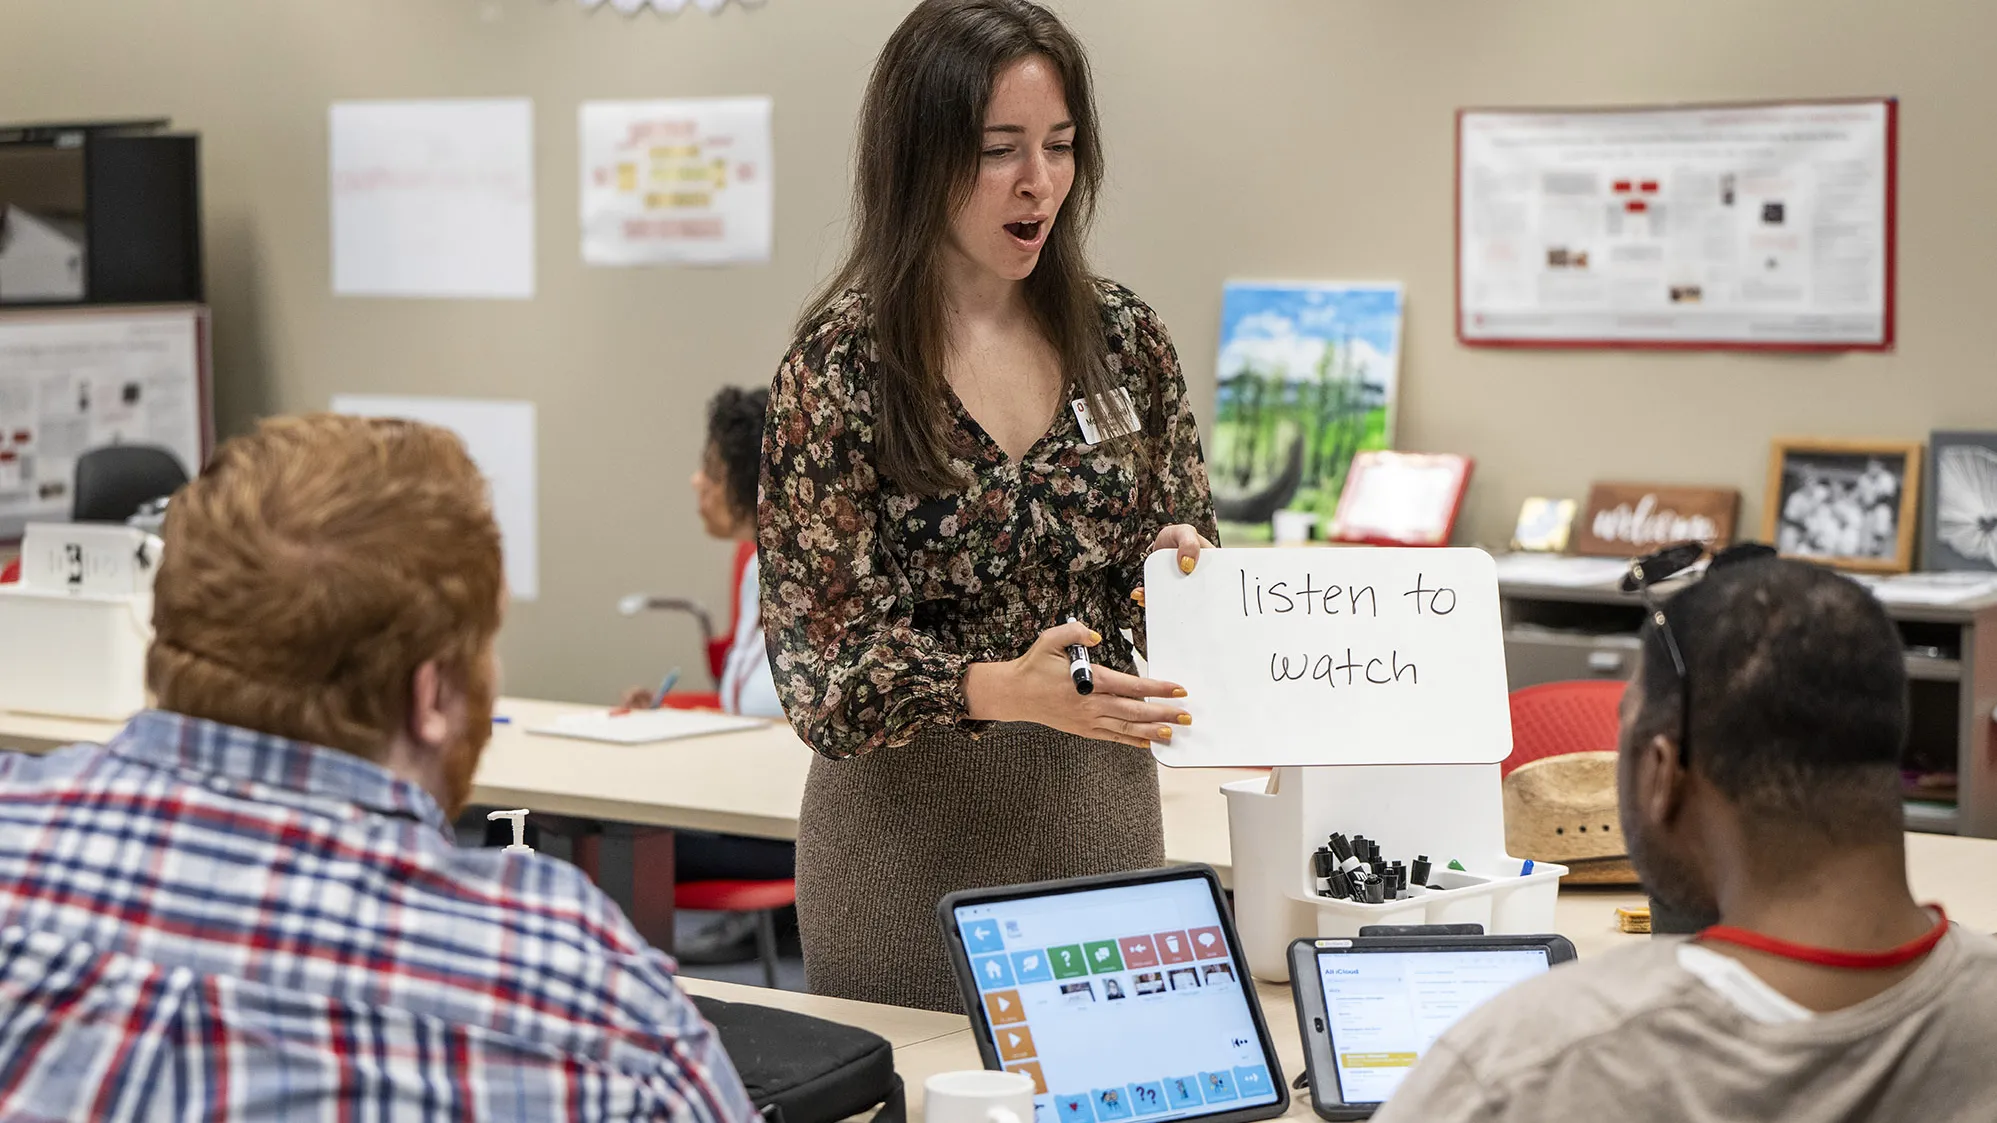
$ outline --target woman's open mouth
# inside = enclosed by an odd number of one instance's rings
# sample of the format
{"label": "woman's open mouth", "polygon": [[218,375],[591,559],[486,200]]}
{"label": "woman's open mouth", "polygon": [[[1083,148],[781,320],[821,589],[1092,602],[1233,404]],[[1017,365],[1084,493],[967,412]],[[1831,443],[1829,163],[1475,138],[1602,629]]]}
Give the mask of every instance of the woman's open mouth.
{"label": "woman's open mouth", "polygon": [[1042,220],[1031,220],[1004,224],[1004,229],[1025,248],[1036,248],[1041,242],[1048,223]]}

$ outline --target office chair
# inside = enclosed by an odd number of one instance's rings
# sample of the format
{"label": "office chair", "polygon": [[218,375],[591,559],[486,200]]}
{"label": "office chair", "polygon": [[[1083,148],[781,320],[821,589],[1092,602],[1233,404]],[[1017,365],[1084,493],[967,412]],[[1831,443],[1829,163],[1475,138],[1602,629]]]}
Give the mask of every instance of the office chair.
{"label": "office chair", "polygon": [[149,503],[169,495],[188,482],[187,471],[170,451],[154,446],[121,444],[94,449],[80,456],[75,469],[72,520],[78,522],[123,524]]}
{"label": "office chair", "polygon": [[[755,544],[746,542],[738,545],[732,566],[730,618],[725,632],[717,630],[712,617],[704,606],[688,598],[648,594],[632,594],[620,599],[618,606],[619,615],[634,616],[649,609],[681,613],[692,617],[700,630],[711,676],[718,688],[733,640],[741,587],[748,561],[755,553]],[[702,692],[672,695],[666,706],[674,708],[721,708],[719,693]]]}

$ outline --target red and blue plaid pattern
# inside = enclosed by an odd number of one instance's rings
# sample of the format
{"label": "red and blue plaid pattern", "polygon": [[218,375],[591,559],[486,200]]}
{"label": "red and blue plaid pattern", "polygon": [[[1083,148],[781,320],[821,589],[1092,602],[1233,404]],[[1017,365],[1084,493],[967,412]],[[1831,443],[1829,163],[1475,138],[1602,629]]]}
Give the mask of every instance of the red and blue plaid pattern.
{"label": "red and blue plaid pattern", "polygon": [[548,858],[457,848],[438,805],[420,788],[350,754],[166,713],[146,712],[105,746],[77,746],[40,758],[0,753],[0,1119],[651,1120],[734,1123],[756,1115],[715,1034],[673,982],[673,963],[641,939],[615,905],[571,866]]}

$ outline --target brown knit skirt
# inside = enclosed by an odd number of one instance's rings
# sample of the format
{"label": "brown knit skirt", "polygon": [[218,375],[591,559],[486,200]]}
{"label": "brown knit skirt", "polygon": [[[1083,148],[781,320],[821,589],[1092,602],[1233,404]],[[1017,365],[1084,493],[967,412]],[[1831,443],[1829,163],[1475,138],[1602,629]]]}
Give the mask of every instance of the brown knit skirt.
{"label": "brown knit skirt", "polygon": [[995,724],[977,738],[948,727],[925,731],[909,744],[848,760],[814,759],[801,808],[797,858],[798,910],[808,987],[813,993],[910,1007],[962,1011],[935,914],[938,900],[952,891],[1162,866],[1165,858],[1155,760],[1147,751],[1061,733],[1035,723]]}

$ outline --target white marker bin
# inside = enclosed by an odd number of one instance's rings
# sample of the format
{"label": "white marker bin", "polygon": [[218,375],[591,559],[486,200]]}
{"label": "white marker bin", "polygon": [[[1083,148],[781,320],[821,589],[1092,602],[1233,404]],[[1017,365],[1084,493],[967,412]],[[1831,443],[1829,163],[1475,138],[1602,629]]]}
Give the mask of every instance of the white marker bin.
{"label": "white marker bin", "polygon": [[[1531,874],[1520,876],[1523,863],[1505,853],[1501,787],[1497,764],[1283,767],[1268,777],[1224,785],[1229,810],[1235,919],[1249,968],[1256,977],[1273,983],[1288,980],[1287,948],[1295,938],[1354,936],[1365,925],[1478,923],[1492,934],[1552,932],[1559,879],[1567,868],[1538,862]],[[1334,831],[1376,840],[1387,858],[1410,862],[1420,853],[1431,858],[1430,883],[1444,887],[1415,897],[1374,905],[1317,897],[1310,857]],[[1452,858],[1466,868],[1462,872],[1446,868]]]}

